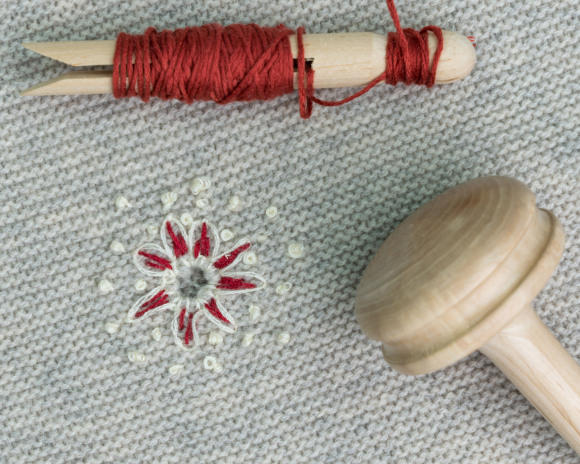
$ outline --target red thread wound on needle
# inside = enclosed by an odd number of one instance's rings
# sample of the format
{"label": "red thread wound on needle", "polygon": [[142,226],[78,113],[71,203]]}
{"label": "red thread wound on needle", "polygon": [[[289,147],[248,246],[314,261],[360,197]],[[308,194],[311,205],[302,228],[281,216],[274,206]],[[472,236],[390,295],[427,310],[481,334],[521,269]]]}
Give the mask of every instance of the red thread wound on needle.
{"label": "red thread wound on needle", "polygon": [[[254,24],[236,24],[225,27],[216,24],[159,32],[150,27],[144,35],[118,34],[113,69],[113,93],[116,98],[139,96],[146,102],[152,97],[180,100],[189,103],[199,100],[225,104],[236,101],[268,100],[293,92],[294,64],[289,38],[294,32],[282,25],[272,28],[262,28]],[[382,81],[392,85],[402,82],[430,87],[434,84],[437,67],[443,47],[443,36],[440,27],[428,26],[420,30],[402,29],[393,0],[385,0],[397,31],[388,35],[386,54],[386,70],[361,90],[343,100],[331,102],[314,97],[314,77],[316,62],[307,70],[303,41],[304,27],[297,29],[297,78],[301,116],[306,119],[310,117],[314,103],[324,106],[340,106],[361,96]],[[437,36],[438,44],[431,67],[429,63],[428,32]]]}
{"label": "red thread wound on needle", "polygon": [[118,35],[114,59],[113,78],[113,91],[116,98],[139,96],[146,102],[152,97],[167,99],[178,99],[188,103],[198,100],[209,101],[225,104],[235,101],[268,100],[293,91],[293,59],[288,38],[294,32],[282,25],[271,28],[262,28],[254,24],[236,24],[225,27],[218,24],[210,24],[205,26],[158,32],[153,28],[149,28],[144,35],[130,35],[122,32]]}

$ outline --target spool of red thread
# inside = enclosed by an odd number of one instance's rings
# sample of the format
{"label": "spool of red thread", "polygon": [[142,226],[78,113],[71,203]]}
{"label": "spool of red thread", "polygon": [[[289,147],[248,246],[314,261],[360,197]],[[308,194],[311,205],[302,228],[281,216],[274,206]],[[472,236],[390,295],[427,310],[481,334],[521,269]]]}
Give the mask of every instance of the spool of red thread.
{"label": "spool of red thread", "polygon": [[[143,35],[118,34],[113,71],[113,90],[116,98],[139,96],[146,102],[152,97],[176,99],[189,103],[212,100],[221,105],[236,101],[269,100],[292,92],[296,86],[299,90],[300,110],[303,119],[311,116],[313,103],[325,106],[339,106],[357,98],[382,81],[392,85],[402,82],[430,87],[438,81],[453,81],[461,78],[470,72],[475,61],[473,49],[468,39],[455,33],[445,32],[435,26],[428,26],[419,31],[401,28],[393,0],[386,0],[397,31],[388,35],[387,39],[375,34],[331,34],[311,36],[306,41],[303,27],[299,28],[296,33],[282,25],[265,29],[254,24],[236,24],[225,27],[215,24],[158,32],[152,27]],[[329,69],[324,62],[324,47],[331,54],[358,56],[354,61],[360,61],[360,50],[367,41],[363,57],[368,63],[356,63],[369,71],[341,77],[352,80],[353,85],[366,85],[362,90],[343,100],[336,102],[323,101],[313,96],[314,87],[332,87],[341,76],[340,65],[334,69],[332,76],[319,76],[322,69]],[[455,73],[450,80],[446,74],[441,80],[437,72],[441,55],[445,50],[456,57],[462,66],[455,66]],[[382,72],[377,73],[374,53],[382,54]],[[451,39],[451,46],[446,47],[446,39]],[[349,73],[350,68],[346,67],[341,74]],[[459,51],[469,51],[463,55]]]}
{"label": "spool of red thread", "polygon": [[[113,94],[118,98],[138,96],[147,101],[152,97],[180,100],[189,103],[199,100],[212,100],[220,104],[238,101],[267,100],[299,89],[300,114],[305,118],[309,118],[314,103],[326,106],[338,106],[357,98],[382,81],[394,85],[400,82],[430,87],[434,84],[453,82],[467,76],[475,64],[475,51],[469,39],[457,33],[442,30],[434,25],[418,30],[402,29],[392,0],[386,1],[397,31],[384,36],[368,32],[339,34],[305,34],[303,28],[293,31],[283,26],[263,28],[254,24],[222,26],[215,24],[161,32],[151,28],[143,35],[119,34],[117,40],[80,42],[23,44],[26,48],[74,66],[112,65],[112,71],[82,71],[72,72],[36,85],[22,92],[23,96],[36,95]],[[314,96],[314,88],[357,87],[364,88],[344,100],[334,102],[323,101]]]}

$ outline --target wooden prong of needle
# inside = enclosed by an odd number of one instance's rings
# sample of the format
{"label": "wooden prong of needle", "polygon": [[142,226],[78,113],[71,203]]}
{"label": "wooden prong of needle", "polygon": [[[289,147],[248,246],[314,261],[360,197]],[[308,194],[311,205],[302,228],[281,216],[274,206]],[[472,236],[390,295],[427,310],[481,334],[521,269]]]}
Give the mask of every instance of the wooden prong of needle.
{"label": "wooden prong of needle", "polygon": [[106,40],[104,41],[84,41],[50,42],[23,43],[22,46],[37,53],[72,66],[91,66],[112,65],[116,46],[116,40]]}
{"label": "wooden prong of needle", "polygon": [[40,83],[20,92],[20,96],[69,95],[98,94],[110,94],[113,92],[112,83],[112,71],[73,71]]}

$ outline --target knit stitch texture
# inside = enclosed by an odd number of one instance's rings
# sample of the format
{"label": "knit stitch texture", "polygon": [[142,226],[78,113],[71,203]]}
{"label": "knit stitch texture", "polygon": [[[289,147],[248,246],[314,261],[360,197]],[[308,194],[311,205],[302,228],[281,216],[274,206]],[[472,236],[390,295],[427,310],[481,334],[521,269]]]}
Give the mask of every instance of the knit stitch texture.
{"label": "knit stitch texture", "polygon": [[[113,39],[119,31],[142,34],[148,26],[171,29],[207,23],[255,22],[263,26],[306,27],[308,33],[370,31],[385,34],[393,29],[385,3],[375,0],[265,0],[231,1],[135,0],[6,0],[0,3],[0,358],[0,464],[38,463],[454,463],[580,463],[578,456],[491,362],[478,353],[444,370],[417,378],[398,374],[383,361],[378,343],[366,339],[356,324],[353,311],[356,287],[373,253],[401,221],[423,203],[452,186],[475,177],[498,174],[517,177],[534,190],[540,206],[552,210],[564,224],[568,242],[561,266],[533,304],[542,319],[574,357],[580,360],[580,158],[580,14],[576,0],[397,0],[402,26],[417,28],[430,24],[476,37],[478,62],[471,75],[459,83],[431,88],[380,85],[356,101],[338,108],[317,108],[310,121],[300,119],[296,93],[268,102],[235,103],[230,105],[113,99],[109,96],[18,97],[18,91],[68,71],[67,66],[23,49],[20,42]],[[239,328],[216,345],[208,344],[209,324],[200,326],[201,347],[193,352],[183,352],[170,337],[170,314],[159,313],[137,324],[123,323],[115,334],[108,333],[104,324],[120,321],[139,296],[134,285],[141,276],[130,255],[144,241],[159,240],[147,232],[148,225],[159,227],[167,213],[160,197],[170,191],[178,197],[164,196],[171,212],[207,219],[220,228],[251,240],[256,263],[239,267],[260,273],[270,284],[262,291],[234,297],[227,305]],[[194,178],[211,178],[212,187],[196,196],[189,190]],[[320,98],[335,100],[351,95],[353,89],[316,91]],[[220,372],[203,368],[206,356],[213,356],[224,369]],[[301,256],[293,259],[287,249],[293,243],[305,247]],[[250,303],[262,309],[255,321],[247,310]],[[112,291],[98,291],[102,279],[111,283]],[[117,207],[118,196],[126,197],[130,207]],[[254,341],[244,347],[244,334],[251,331]],[[208,204],[203,210],[195,204],[204,194]],[[128,252],[110,250],[114,239]],[[270,205],[278,209],[274,218],[264,214]],[[292,283],[290,290],[277,292],[280,283]],[[157,327],[162,331],[158,342],[150,334]]]}

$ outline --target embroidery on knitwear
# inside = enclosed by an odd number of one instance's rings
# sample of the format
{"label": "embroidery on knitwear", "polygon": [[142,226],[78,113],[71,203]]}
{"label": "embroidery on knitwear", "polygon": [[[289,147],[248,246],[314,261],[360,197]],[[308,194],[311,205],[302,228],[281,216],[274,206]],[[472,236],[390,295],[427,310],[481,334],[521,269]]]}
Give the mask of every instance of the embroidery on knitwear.
{"label": "embroidery on knitwear", "polygon": [[162,333],[160,328],[158,327],[154,329],[153,329],[151,333],[151,337],[156,341],[160,341],[162,337]]}
{"label": "embroidery on knitwear", "polygon": [[257,262],[257,257],[255,253],[251,252],[246,252],[244,255],[243,262],[247,265],[255,265]]}
{"label": "embroidery on knitwear", "polygon": [[120,241],[116,240],[113,240],[110,245],[110,249],[116,254],[121,254],[125,252],[126,251],[123,245]]}
{"label": "embroidery on knitwear", "polygon": [[212,370],[217,373],[223,371],[223,366],[219,363],[215,357],[211,356],[206,356],[204,359],[204,365],[205,369]]}
{"label": "embroidery on knitwear", "polygon": [[220,236],[222,241],[228,241],[234,238],[234,235],[232,231],[228,229],[225,229],[221,231]]}
{"label": "embroidery on knitwear", "polygon": [[171,366],[168,370],[170,375],[178,375],[183,371],[185,366],[178,364]]}
{"label": "embroidery on knitwear", "polygon": [[219,345],[223,343],[223,338],[221,334],[217,332],[212,331],[209,335],[208,339],[210,344],[215,346]]}
{"label": "embroidery on knitwear", "polygon": [[199,209],[203,209],[207,207],[209,203],[210,202],[206,199],[201,199],[196,201],[196,205]]}
{"label": "embroidery on knitwear", "polygon": [[269,206],[265,211],[266,216],[269,218],[274,218],[278,213],[278,211],[276,207],[274,206]]}
{"label": "embroidery on knitwear", "polygon": [[146,290],[147,286],[147,281],[144,279],[139,279],[135,282],[134,286],[136,291],[140,293]]}
{"label": "embroidery on knitwear", "polygon": [[304,251],[304,246],[300,243],[291,243],[288,247],[288,255],[292,258],[296,259],[299,258],[303,255]]}
{"label": "embroidery on knitwear", "polygon": [[144,363],[146,360],[146,356],[142,353],[138,351],[129,351],[128,356],[129,360],[135,363]]}
{"label": "embroidery on knitwear", "polygon": [[164,206],[164,210],[166,211],[170,209],[172,205],[176,202],[177,198],[177,194],[174,192],[165,192],[165,193],[161,195],[161,200]]}
{"label": "embroidery on knitwear", "polygon": [[236,194],[229,199],[228,206],[231,209],[229,210],[235,211],[241,208],[241,201],[239,197]]}
{"label": "embroidery on knitwear", "polygon": [[211,180],[207,177],[203,177],[195,178],[191,186],[191,191],[194,195],[198,195],[201,192],[207,190],[211,187]]}
{"label": "embroidery on knitwear", "polygon": [[289,282],[283,282],[285,283],[280,283],[276,288],[276,290],[275,290],[277,294],[282,295],[286,294],[292,288],[292,284]]}
{"label": "embroidery on knitwear", "polygon": [[100,292],[104,293],[108,293],[113,292],[114,288],[110,281],[106,279],[102,279],[98,284],[98,288]]}
{"label": "embroidery on knitwear", "polygon": [[258,319],[260,317],[261,313],[261,309],[257,306],[254,304],[250,304],[248,309],[250,317],[251,320],[254,321]]}
{"label": "embroidery on knitwear", "polygon": [[247,332],[246,335],[245,333],[241,342],[241,346],[246,347],[253,343],[254,338],[254,334],[251,332]]}
{"label": "embroidery on knitwear", "polygon": [[132,206],[131,204],[126,197],[122,196],[118,196],[115,201],[116,204],[119,209],[126,209],[131,207]]}
{"label": "embroidery on knitwear", "polygon": [[249,253],[255,260],[255,254],[247,251],[252,244],[246,239],[239,240],[232,248],[220,253],[220,236],[216,227],[207,220],[193,221],[188,228],[178,219],[169,214],[159,229],[162,246],[154,243],[144,244],[133,253],[134,261],[139,271],[147,276],[158,278],[158,283],[154,289],[138,299],[127,315],[127,321],[132,323],[137,322],[165,310],[173,312],[172,332],[177,345],[184,349],[192,349],[200,344],[197,325],[203,318],[229,334],[235,332],[237,327],[233,318],[223,305],[222,300],[230,295],[257,291],[266,287],[266,282],[263,277],[253,272],[238,272],[231,270]]}
{"label": "embroidery on knitwear", "polygon": [[282,345],[285,345],[289,343],[291,339],[290,334],[286,332],[280,332],[277,336],[277,342]]}

